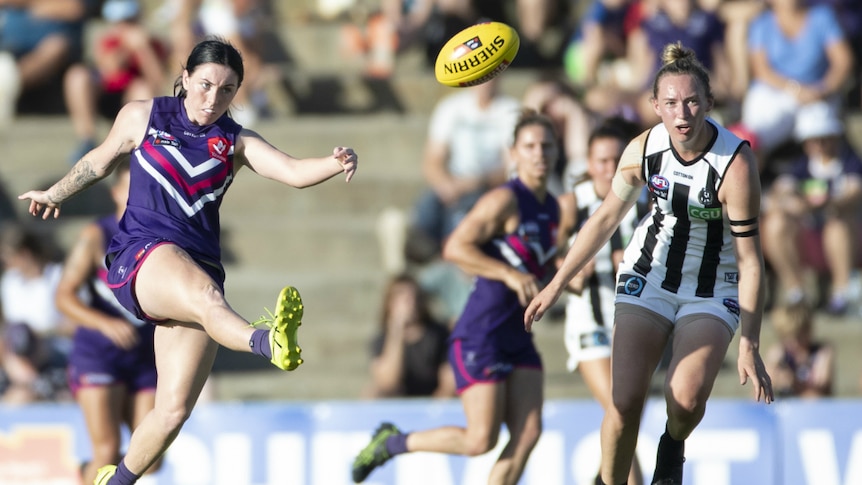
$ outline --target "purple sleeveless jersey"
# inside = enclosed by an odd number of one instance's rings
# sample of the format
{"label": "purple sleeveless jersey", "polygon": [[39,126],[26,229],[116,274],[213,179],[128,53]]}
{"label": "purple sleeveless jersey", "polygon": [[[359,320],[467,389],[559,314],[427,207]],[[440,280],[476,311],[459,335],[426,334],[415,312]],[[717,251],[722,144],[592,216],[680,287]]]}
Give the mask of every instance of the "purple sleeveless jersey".
{"label": "purple sleeveless jersey", "polygon": [[223,285],[224,275],[221,260],[219,209],[222,199],[233,180],[233,157],[235,142],[242,127],[225,115],[208,126],[197,126],[190,122],[181,97],[160,97],[154,99],[145,140],[131,153],[130,174],[130,191],[126,210],[120,222],[120,230],[108,248],[109,282],[121,304],[140,318],[147,318],[138,306],[132,291],[132,282],[139,266],[152,249],[163,243],[173,243],[184,249],[208,272],[219,285]]}
{"label": "purple sleeveless jersey", "polygon": [[146,138],[131,154],[130,192],[126,210],[120,222],[120,232],[110,245],[109,253],[117,252],[138,240],[166,240],[177,244],[195,257],[218,265],[221,256],[219,210],[222,199],[233,180],[233,154],[235,141],[241,127],[225,115],[212,125],[198,126],[191,123],[183,105],[183,98],[173,97],[154,98]]}
{"label": "purple sleeveless jersey", "polygon": [[[523,272],[531,273],[544,284],[553,274],[553,258],[556,253],[556,236],[559,220],[559,209],[555,198],[549,194],[543,203],[538,201],[519,179],[513,179],[504,184],[516,195],[519,211],[520,223],[516,231],[494,239],[482,247],[483,252],[489,256],[507,263]],[[502,282],[477,277],[466,305],[454,328],[451,339],[490,339],[500,348],[516,349],[531,341],[531,334],[524,330],[523,317],[525,309],[519,302],[516,294]]]}

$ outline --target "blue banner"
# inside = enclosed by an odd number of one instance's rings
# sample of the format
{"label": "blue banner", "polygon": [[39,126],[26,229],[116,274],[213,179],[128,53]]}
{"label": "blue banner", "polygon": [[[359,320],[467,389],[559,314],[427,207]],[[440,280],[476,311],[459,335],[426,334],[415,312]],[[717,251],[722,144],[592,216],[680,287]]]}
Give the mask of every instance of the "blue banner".
{"label": "blue banner", "polygon": [[[408,431],[447,425],[464,425],[463,412],[459,401],[397,400],[391,401],[290,402],[268,403],[203,403],[194,412],[166,456],[162,469],[148,483],[163,485],[350,485],[350,465],[379,423],[387,420]],[[761,484],[766,485],[862,485],[862,400],[783,401],[769,406],[752,402],[714,399],[709,404],[705,418],[686,443],[685,485]],[[70,404],[0,407],[0,485],[78,485],[78,465],[88,457],[90,447],[79,408]],[[544,407],[544,432],[526,468],[521,485],[591,485],[598,470],[601,408],[593,401],[552,400]],[[495,451],[472,459],[426,452],[400,456],[374,472],[365,483],[376,485],[470,485],[487,483],[487,474],[508,437],[504,429]],[[665,402],[652,399],[646,407],[637,451],[648,484],[651,478],[657,442],[665,426]]]}

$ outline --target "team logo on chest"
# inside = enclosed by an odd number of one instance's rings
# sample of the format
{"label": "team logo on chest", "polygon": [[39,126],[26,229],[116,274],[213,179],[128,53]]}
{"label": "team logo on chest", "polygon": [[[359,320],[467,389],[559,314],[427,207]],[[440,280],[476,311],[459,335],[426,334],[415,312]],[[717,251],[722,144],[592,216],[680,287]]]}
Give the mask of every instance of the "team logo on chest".
{"label": "team logo on chest", "polygon": [[698,195],[698,202],[704,206],[703,208],[689,205],[689,217],[705,220],[718,220],[722,218],[722,210],[720,204],[718,204],[717,198],[713,189],[709,188],[703,188]]}
{"label": "team logo on chest", "polygon": [[226,163],[229,154],[231,146],[229,141],[222,137],[214,137],[208,139],[207,142],[210,157]]}
{"label": "team logo on chest", "polygon": [[710,188],[704,188],[699,192],[698,197],[698,201],[705,207],[712,207],[716,206],[717,199],[714,191]]}

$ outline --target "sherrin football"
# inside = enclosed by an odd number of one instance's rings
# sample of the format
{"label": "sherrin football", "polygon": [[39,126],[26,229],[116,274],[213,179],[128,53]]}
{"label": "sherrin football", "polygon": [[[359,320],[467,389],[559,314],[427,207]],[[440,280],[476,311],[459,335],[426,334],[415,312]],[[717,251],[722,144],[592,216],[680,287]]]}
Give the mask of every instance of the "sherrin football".
{"label": "sherrin football", "polygon": [[481,84],[497,76],[509,66],[518,52],[520,41],[516,30],[502,22],[485,22],[470,26],[452,37],[442,48],[438,54],[435,64],[435,75],[438,82],[451,87],[466,87]]}

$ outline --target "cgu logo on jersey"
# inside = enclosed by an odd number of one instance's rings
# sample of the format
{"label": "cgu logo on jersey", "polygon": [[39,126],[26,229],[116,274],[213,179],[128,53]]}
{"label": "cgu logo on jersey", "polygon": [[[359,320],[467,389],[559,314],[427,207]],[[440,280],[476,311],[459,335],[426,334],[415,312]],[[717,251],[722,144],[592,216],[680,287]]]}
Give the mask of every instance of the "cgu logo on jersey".
{"label": "cgu logo on jersey", "polygon": [[722,207],[717,207],[705,208],[688,205],[688,214],[690,218],[705,220],[720,220],[722,217]]}
{"label": "cgu logo on jersey", "polygon": [[670,183],[667,178],[657,174],[655,174],[650,177],[649,183],[649,187],[650,191],[658,197],[664,199],[668,199],[668,195]]}
{"label": "cgu logo on jersey", "polygon": [[154,135],[153,145],[160,146],[166,146],[179,147],[180,145],[179,141],[172,135],[162,130],[157,130]]}
{"label": "cgu logo on jersey", "polygon": [[207,139],[210,157],[226,163],[230,151],[231,145],[224,137],[215,137]]}

